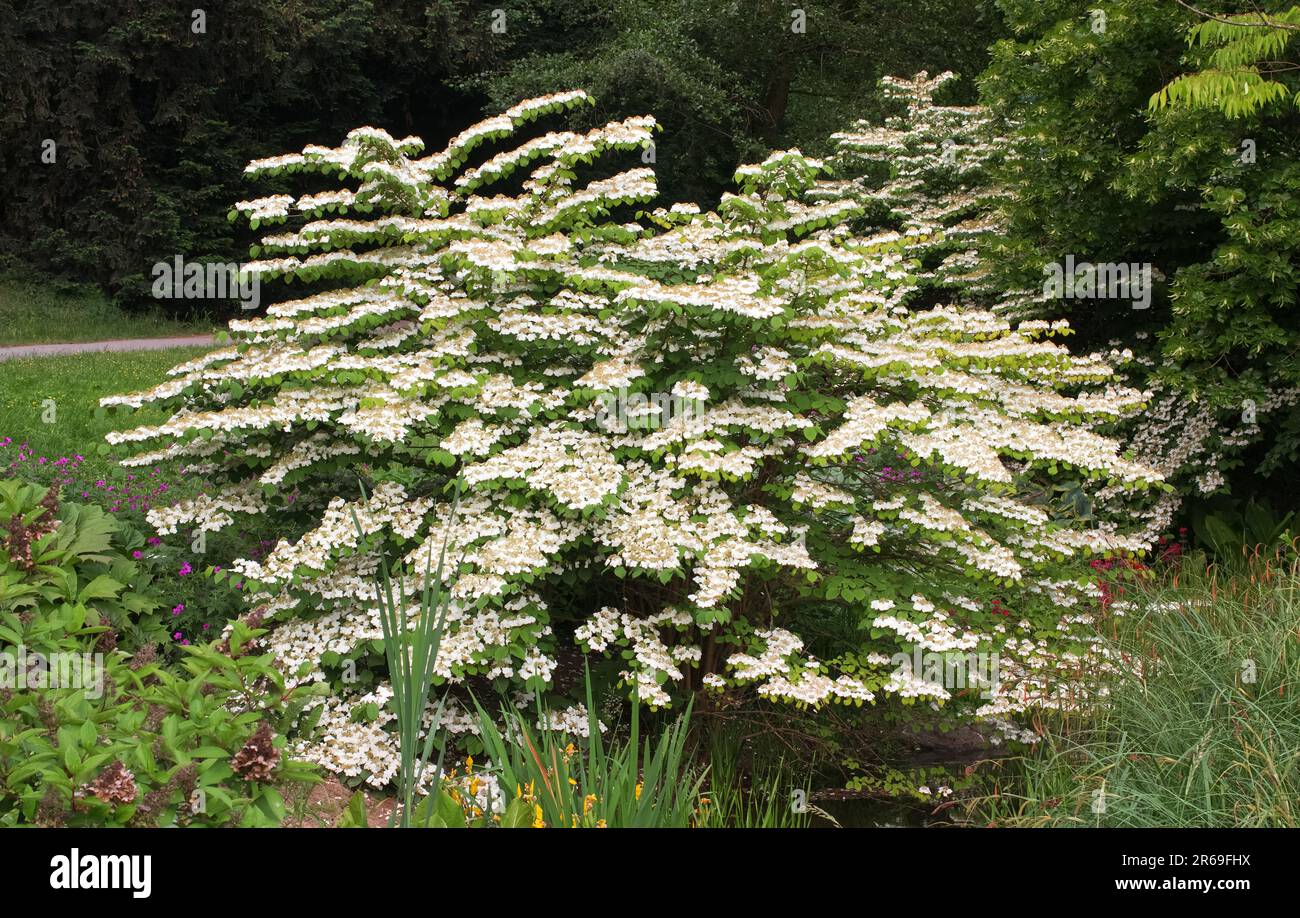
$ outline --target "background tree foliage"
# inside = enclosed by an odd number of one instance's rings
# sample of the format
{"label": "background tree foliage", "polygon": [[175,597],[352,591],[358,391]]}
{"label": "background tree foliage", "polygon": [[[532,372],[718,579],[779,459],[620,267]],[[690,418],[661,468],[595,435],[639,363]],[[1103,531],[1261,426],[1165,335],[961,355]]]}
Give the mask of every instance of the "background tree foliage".
{"label": "background tree foliage", "polygon": [[[1073,254],[1080,262],[1151,262],[1163,276],[1151,309],[1136,312],[1126,300],[1069,300],[1055,305],[1052,312],[1068,316],[1086,347],[1115,339],[1150,351],[1157,365],[1153,376],[1229,417],[1300,380],[1300,328],[1295,309],[1300,287],[1296,201],[1300,186],[1295,143],[1300,116],[1288,101],[1300,84],[1293,65],[1274,61],[1269,76],[1286,90],[1271,103],[1249,109],[1190,105],[1185,93],[1173,93],[1174,106],[1148,106],[1163,88],[1215,64],[1217,41],[1206,43],[1191,31],[1207,19],[1171,0],[1000,0],[999,5],[1015,37],[997,42],[981,84],[986,102],[1018,123],[1004,180],[1017,191],[1008,213],[1010,232],[990,252],[1010,284],[1042,284],[1042,266]],[[1292,408],[1261,419],[1263,435],[1243,459],[1242,485],[1268,487],[1251,475],[1276,471],[1296,456],[1297,425]],[[1196,6],[1212,16],[1230,16],[1254,8],[1279,15],[1294,3],[1207,2]],[[1276,46],[1294,62],[1295,41]],[[1105,13],[1100,28],[1094,10]]]}
{"label": "background tree foliage", "polygon": [[1002,29],[993,3],[982,0],[727,0],[710,4],[668,0],[539,0],[532,8],[546,14],[525,20],[524,28],[510,32],[510,52],[462,84],[482,88],[492,101],[483,111],[496,110],[530,96],[577,87],[587,90],[599,104],[585,115],[590,126],[641,111],[653,111],[665,129],[656,152],[656,169],[664,192],[671,199],[715,203],[738,162],[753,160],[776,147],[802,147],[820,152],[830,134],[854,118],[881,115],[882,102],[876,87],[881,76],[952,70],[968,78],[953,95],[966,102],[975,100],[974,76],[987,64],[987,46]]}
{"label": "background tree foliage", "polygon": [[[661,112],[666,129],[658,153],[664,190],[670,199],[714,201],[737,164],[764,149],[824,136],[853,116],[871,114],[879,75],[952,68],[972,78],[983,67],[999,22],[987,0],[684,3],[679,0],[289,0],[272,4],[238,0],[206,3],[206,32],[194,32],[193,4],[167,0],[0,0],[0,244],[13,262],[48,275],[97,284],[125,303],[145,299],[150,266],[173,257],[239,259],[248,240],[224,220],[227,203],[250,194],[241,169],[249,159],[310,143],[333,144],[352,126],[365,123],[439,142],[479,114],[543,92],[581,86],[596,95],[602,107],[587,116],[592,124],[645,111]],[[57,164],[41,163],[42,142],[57,143]],[[791,32],[796,6],[806,11],[806,32]],[[504,10],[503,31],[493,29],[496,9]]]}

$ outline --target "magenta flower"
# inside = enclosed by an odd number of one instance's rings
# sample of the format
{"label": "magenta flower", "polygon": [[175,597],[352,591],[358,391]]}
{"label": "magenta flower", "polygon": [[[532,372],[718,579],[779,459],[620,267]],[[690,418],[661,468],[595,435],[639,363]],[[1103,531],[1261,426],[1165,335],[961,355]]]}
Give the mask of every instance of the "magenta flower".
{"label": "magenta flower", "polygon": [[143,552],[139,550],[134,550],[132,553],[132,558],[139,559],[143,557]]}
{"label": "magenta flower", "polygon": [[188,562],[184,562],[178,571],[178,576],[185,576],[192,573],[192,567]]}
{"label": "magenta flower", "polygon": [[173,608],[172,613],[174,616],[178,616],[184,611],[185,607],[184,603],[180,603]]}

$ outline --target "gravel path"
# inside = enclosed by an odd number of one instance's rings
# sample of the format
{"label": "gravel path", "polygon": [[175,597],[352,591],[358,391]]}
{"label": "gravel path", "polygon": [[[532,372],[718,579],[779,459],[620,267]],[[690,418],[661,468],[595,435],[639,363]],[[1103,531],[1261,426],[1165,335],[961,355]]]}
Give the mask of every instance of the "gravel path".
{"label": "gravel path", "polygon": [[128,351],[151,350],[195,346],[211,346],[215,343],[212,334],[182,337],[133,339],[124,339],[90,342],[39,344],[0,347],[0,361],[23,358],[53,356],[106,351]]}

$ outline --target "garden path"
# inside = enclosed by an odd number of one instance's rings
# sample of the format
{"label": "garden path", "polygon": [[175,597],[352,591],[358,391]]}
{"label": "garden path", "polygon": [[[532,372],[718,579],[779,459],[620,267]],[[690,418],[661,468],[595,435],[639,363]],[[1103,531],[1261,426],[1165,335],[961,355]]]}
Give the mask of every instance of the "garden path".
{"label": "garden path", "polygon": [[0,362],[11,359],[63,355],[104,351],[133,351],[211,345],[215,343],[213,335],[190,336],[159,338],[122,339],[88,342],[20,345],[0,347]]}

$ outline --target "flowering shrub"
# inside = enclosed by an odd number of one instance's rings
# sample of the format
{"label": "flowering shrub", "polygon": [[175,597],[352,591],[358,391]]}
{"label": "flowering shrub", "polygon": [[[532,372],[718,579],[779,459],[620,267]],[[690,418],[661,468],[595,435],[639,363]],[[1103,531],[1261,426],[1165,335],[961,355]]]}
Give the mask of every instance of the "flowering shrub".
{"label": "flowering shrub", "polygon": [[[1013,289],[1008,278],[1029,262],[1037,273],[1043,253],[1019,251],[1011,246],[1005,214],[1024,186],[1007,187],[1006,177],[1018,175],[1019,153],[1004,133],[1018,126],[1005,124],[986,107],[938,105],[934,98],[956,77],[948,72],[930,78],[923,72],[913,79],[884,78],[880,95],[898,111],[881,127],[862,122],[837,137],[836,172],[862,174],[828,186],[836,194],[854,193],[876,227],[905,231],[907,256],[915,261],[916,271],[896,295],[910,303],[938,301],[958,290],[964,303],[978,303],[1011,320],[1053,319],[1069,307],[1040,289]],[[1137,462],[1156,471],[1173,487],[1156,492],[1136,492],[1122,483],[1084,495],[1075,487],[1062,488],[1062,497],[1083,515],[1126,526],[1146,544],[1168,531],[1188,500],[1225,492],[1230,471],[1240,466],[1245,449],[1268,438],[1263,428],[1292,414],[1300,392],[1279,373],[1269,382],[1253,371],[1254,384],[1215,399],[1196,396],[1178,362],[1160,354],[1157,338],[1134,320],[1130,334],[1097,341],[1105,349],[1100,358],[1117,369],[1121,383],[1146,392],[1145,410],[1122,418],[1101,416],[1096,429],[1121,441]]]}
{"label": "flowering shrub", "polygon": [[[230,328],[233,344],[178,367],[153,391],[104,399],[105,406],[171,408],[170,421],[109,435],[110,443],[142,450],[127,465],[184,459],[221,484],[149,517],[161,532],[230,527],[240,515],[311,514],[305,536],[233,565],[272,631],[265,640],[291,684],[320,681],[334,688],[303,751],[335,770],[385,784],[396,766],[382,675],[367,670],[382,638],[373,583],[376,551],[397,551],[418,572],[438,544],[454,479],[464,488],[449,550],[452,609],[434,672],[439,683],[486,679],[540,693],[552,683],[564,645],[621,658],[622,678],[645,703],[668,705],[674,687],[738,691],[801,704],[925,698],[995,715],[1052,696],[1051,661],[1083,651],[1089,638],[1090,556],[1142,549],[1141,543],[1054,510],[1051,483],[1064,474],[1093,487],[1145,488],[1158,477],[1087,426],[1142,404],[1101,359],[1073,356],[1050,338],[1062,325],[1012,321],[975,304],[912,302],[920,266],[909,247],[934,242],[942,226],[866,233],[861,185],[825,179],[826,165],[790,150],[743,168],[715,213],[687,206],[636,212],[656,194],[651,169],[603,170],[651,143],[654,120],[638,116],[581,134],[559,130],[517,142],[527,122],[589,101],[577,91],[524,102],[469,129],[428,157],[420,141],[362,127],[339,145],[250,163],[249,176],[312,174],[343,179],[338,189],[241,201],[232,214],[268,228],[247,271],[310,289]],[[1004,682],[985,701],[899,671],[890,656],[917,648],[940,653],[1002,653]],[[857,638],[819,662],[789,625],[822,611],[853,615]],[[465,710],[449,705],[443,726],[467,730]],[[362,501],[356,473],[370,479]]]}

